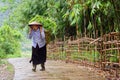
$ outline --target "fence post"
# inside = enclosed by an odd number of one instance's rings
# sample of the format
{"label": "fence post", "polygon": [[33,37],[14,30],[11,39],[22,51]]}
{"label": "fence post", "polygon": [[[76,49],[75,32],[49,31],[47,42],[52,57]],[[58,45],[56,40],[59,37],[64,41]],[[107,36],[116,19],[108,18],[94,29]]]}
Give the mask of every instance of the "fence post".
{"label": "fence post", "polygon": [[104,44],[103,46],[103,40],[101,38],[99,41],[98,39],[98,44],[97,49],[100,54],[100,62],[99,60],[100,65],[99,65],[102,70],[103,68],[103,63],[102,65],[103,59],[103,50],[102,52],[103,48]]}

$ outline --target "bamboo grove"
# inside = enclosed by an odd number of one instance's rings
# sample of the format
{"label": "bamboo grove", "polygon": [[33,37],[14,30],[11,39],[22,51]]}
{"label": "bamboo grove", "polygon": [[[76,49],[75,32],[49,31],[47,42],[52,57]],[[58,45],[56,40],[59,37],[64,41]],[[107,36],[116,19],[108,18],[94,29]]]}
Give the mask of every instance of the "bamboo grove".
{"label": "bamboo grove", "polygon": [[54,35],[58,37],[62,37],[63,35],[68,36],[83,36],[92,35],[94,39],[95,38],[98,37],[102,35],[113,31],[118,32],[120,31],[120,4],[119,6],[120,2],[119,0],[16,0],[3,0],[4,3],[9,2],[10,4],[10,8],[7,8],[11,11],[10,12],[9,18],[7,22],[13,27],[21,28],[25,27],[26,24],[26,27],[30,19],[32,19],[34,16],[39,15],[46,17],[56,22],[57,26],[57,28],[54,28]]}

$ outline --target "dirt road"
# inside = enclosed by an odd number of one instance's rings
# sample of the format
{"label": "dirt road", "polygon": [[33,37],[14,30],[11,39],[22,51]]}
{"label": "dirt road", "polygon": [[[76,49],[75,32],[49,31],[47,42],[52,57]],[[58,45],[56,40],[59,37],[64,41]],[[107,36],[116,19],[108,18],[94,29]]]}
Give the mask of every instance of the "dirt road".
{"label": "dirt road", "polygon": [[46,65],[46,71],[40,71],[39,68],[40,70],[40,65],[37,66],[37,70],[36,72],[32,72],[32,64],[29,63],[29,58],[15,58],[7,60],[12,64],[14,65],[15,71],[14,80],[105,80],[105,79],[101,77],[101,76],[94,72],[82,66],[76,64],[68,63],[66,64],[65,62],[61,61],[59,61],[47,60]]}

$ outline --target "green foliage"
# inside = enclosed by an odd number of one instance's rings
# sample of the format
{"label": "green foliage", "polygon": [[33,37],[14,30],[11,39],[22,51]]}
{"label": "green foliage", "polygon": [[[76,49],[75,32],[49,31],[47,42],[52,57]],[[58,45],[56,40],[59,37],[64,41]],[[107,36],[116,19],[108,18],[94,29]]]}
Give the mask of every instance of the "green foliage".
{"label": "green foliage", "polygon": [[0,0],[3,2],[14,2],[16,0]]}
{"label": "green foliage", "polygon": [[6,58],[6,55],[4,49],[0,48],[0,60],[2,58]]}
{"label": "green foliage", "polygon": [[21,37],[22,37],[20,32],[16,30],[11,28],[11,27],[7,25],[3,25],[5,26],[0,27],[0,50],[1,48],[0,52],[1,56],[0,54],[0,58],[2,58],[6,57],[6,54],[16,54],[20,53],[20,43],[19,42]]}
{"label": "green foliage", "polygon": [[100,54],[98,52],[94,51],[90,52],[85,51],[82,53],[78,53],[78,52],[71,54],[71,58],[77,60],[86,60],[94,62],[99,61]]}
{"label": "green foliage", "polygon": [[[94,0],[57,0],[24,0],[16,1],[16,3],[15,4],[15,0],[2,0],[3,2],[14,3],[14,5],[8,5],[13,9],[8,9],[13,11],[12,12],[8,21],[8,23],[14,27],[25,27],[28,23],[29,19],[30,20],[36,15],[46,16],[48,20],[46,20],[47,23],[45,24],[43,25],[49,28],[47,22],[48,23],[54,24],[55,23],[51,23],[51,21],[55,21],[57,26],[56,28],[52,28],[52,32],[57,35],[61,36],[66,33],[67,34],[71,34],[71,32],[66,32],[69,30],[71,26],[74,27],[76,26],[77,29],[72,31],[73,32],[79,31],[79,33],[84,34],[86,30],[86,34],[91,34],[91,35],[96,32],[97,29],[100,36],[101,35],[107,33],[111,31],[119,31],[120,27],[119,23],[119,19],[120,15],[119,16],[120,10],[119,11],[120,4],[119,6],[120,1],[118,0],[115,1],[115,0]],[[63,31],[65,32],[61,32],[61,30]],[[23,7],[24,5],[24,9]]]}
{"label": "green foliage", "polygon": [[42,23],[45,29],[48,30],[52,31],[52,34],[55,34],[56,30],[56,28],[57,26],[55,21],[49,18],[43,16],[37,15],[29,21],[29,23],[35,21]]}
{"label": "green foliage", "polygon": [[4,12],[9,8],[6,6],[2,7],[0,7],[0,12]]}
{"label": "green foliage", "polygon": [[45,28],[46,41],[47,45],[52,39],[52,36],[55,36],[56,30],[56,26],[57,28],[56,22],[51,19],[38,15],[37,15],[28,22],[30,23],[34,21],[36,21],[43,24],[44,29]]}
{"label": "green foliage", "polygon": [[116,57],[110,57],[110,62],[119,62],[119,59]]}

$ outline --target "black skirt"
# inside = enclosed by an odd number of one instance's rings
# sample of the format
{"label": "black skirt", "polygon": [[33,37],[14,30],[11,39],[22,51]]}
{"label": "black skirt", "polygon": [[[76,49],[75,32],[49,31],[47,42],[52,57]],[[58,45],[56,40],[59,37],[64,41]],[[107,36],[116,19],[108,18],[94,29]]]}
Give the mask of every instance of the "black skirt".
{"label": "black skirt", "polygon": [[34,65],[40,64],[46,62],[46,45],[41,48],[40,49],[38,45],[37,44],[36,48],[32,47],[32,52],[31,61],[33,64]]}

